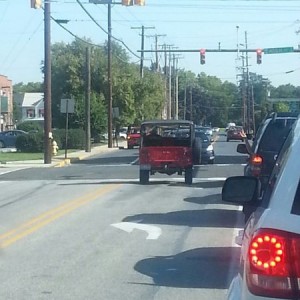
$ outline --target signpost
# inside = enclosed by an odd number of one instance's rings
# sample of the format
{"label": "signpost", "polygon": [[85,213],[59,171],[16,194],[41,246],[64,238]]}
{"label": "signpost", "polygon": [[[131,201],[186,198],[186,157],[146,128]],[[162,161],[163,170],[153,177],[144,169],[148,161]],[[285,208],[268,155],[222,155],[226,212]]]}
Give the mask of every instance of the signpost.
{"label": "signpost", "polygon": [[281,47],[279,48],[266,48],[263,50],[264,54],[270,54],[287,53],[294,52],[294,48],[292,47]]}
{"label": "signpost", "polygon": [[61,113],[66,113],[66,123],[65,140],[65,159],[67,159],[68,135],[68,114],[70,113],[74,113],[75,103],[74,99],[61,99],[61,104],[60,109]]}

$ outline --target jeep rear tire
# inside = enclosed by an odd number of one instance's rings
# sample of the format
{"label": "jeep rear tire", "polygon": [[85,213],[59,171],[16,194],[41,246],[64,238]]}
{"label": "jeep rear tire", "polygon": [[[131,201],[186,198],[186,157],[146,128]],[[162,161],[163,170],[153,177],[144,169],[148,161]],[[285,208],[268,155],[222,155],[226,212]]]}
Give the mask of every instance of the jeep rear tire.
{"label": "jeep rear tire", "polygon": [[185,169],[185,184],[191,185],[193,180],[193,168],[191,167],[189,167]]}
{"label": "jeep rear tire", "polygon": [[140,184],[147,184],[149,181],[149,177],[150,175],[148,170],[140,170]]}
{"label": "jeep rear tire", "polygon": [[193,159],[193,163],[194,165],[198,165],[201,164],[201,139],[199,138],[195,138],[193,144],[192,153]]}

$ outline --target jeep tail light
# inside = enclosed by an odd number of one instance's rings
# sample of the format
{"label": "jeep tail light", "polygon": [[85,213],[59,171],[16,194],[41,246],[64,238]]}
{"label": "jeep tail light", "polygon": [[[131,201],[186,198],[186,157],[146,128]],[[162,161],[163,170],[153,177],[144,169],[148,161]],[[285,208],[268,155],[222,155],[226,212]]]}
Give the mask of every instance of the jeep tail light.
{"label": "jeep tail light", "polygon": [[260,229],[253,237],[249,245],[248,254],[248,259],[246,263],[246,277],[248,287],[251,293],[261,296],[288,299],[299,299],[300,295],[300,235],[282,231],[267,229]]}
{"label": "jeep tail light", "polygon": [[252,155],[250,159],[251,172],[253,176],[258,176],[260,175],[263,161],[263,158],[261,156],[257,155]]}

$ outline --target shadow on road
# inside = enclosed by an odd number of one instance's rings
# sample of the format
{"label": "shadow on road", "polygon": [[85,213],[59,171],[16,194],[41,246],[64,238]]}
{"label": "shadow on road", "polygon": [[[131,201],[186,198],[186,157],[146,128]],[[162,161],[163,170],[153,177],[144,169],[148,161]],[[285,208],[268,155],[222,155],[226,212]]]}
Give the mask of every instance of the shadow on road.
{"label": "shadow on road", "polygon": [[138,272],[147,276],[152,277],[154,284],[158,286],[162,286],[184,288],[196,288],[219,289],[228,289],[230,283],[234,276],[238,271],[238,266],[240,251],[240,247],[208,247],[206,248],[198,248],[190,250],[170,256],[157,256],[152,258],[148,258],[137,262],[134,268]]}
{"label": "shadow on road", "polygon": [[198,204],[218,204],[222,203],[221,196],[221,194],[213,194],[209,195],[200,197],[193,197],[185,198],[184,201],[186,202]]}
{"label": "shadow on road", "polygon": [[202,210],[187,210],[177,211],[165,213],[159,213],[139,214],[125,217],[122,221],[125,222],[137,222],[143,224],[150,224],[173,225],[178,226],[201,227],[236,228],[244,228],[243,218],[243,214],[241,211],[225,209],[204,209]]}
{"label": "shadow on road", "polygon": [[248,156],[241,155],[237,156],[238,155],[233,156],[225,155],[224,156],[220,155],[216,155],[215,160],[215,164],[245,164],[247,162]]}

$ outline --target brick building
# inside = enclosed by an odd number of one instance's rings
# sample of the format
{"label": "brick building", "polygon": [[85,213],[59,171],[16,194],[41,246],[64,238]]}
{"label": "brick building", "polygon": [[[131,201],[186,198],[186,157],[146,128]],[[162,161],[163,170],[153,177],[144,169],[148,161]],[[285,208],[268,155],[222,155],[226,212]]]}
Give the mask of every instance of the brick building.
{"label": "brick building", "polygon": [[5,76],[0,74],[0,131],[11,129],[14,127],[13,112],[13,90],[12,81]]}

